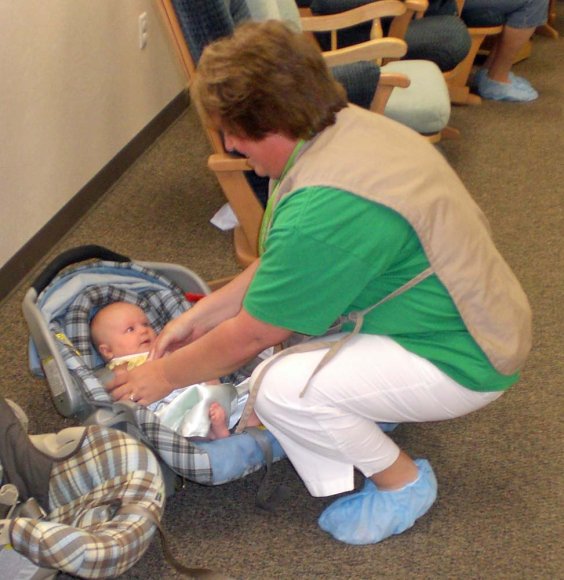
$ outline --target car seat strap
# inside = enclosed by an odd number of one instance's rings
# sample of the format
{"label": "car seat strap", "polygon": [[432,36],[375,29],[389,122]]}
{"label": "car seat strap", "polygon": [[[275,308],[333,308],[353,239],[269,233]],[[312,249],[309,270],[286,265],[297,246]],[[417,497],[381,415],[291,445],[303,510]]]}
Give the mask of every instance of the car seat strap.
{"label": "car seat strap", "polygon": [[191,568],[186,566],[177,560],[171,552],[170,549],[167,535],[159,520],[150,510],[138,504],[127,504],[121,506],[118,510],[119,514],[125,515],[130,514],[137,515],[145,518],[155,525],[159,533],[165,558],[168,564],[180,573],[191,578],[211,580],[230,580],[229,576],[204,568]]}
{"label": "car seat strap", "polygon": [[244,432],[253,437],[263,453],[265,461],[265,473],[260,483],[256,494],[255,505],[261,509],[270,512],[274,512],[276,507],[280,502],[288,497],[289,492],[286,486],[279,484],[275,488],[271,493],[268,489],[272,474],[273,452],[272,443],[264,428],[256,427],[247,427]]}

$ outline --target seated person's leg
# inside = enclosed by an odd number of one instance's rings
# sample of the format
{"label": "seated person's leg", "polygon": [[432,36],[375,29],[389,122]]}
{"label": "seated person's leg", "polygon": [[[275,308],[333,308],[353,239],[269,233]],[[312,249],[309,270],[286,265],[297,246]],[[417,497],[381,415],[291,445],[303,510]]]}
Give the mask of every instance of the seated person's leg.
{"label": "seated person's leg", "polygon": [[[486,99],[501,100],[523,102],[535,100],[538,96],[538,92],[534,89],[526,79],[514,75],[511,70],[518,53],[529,40],[537,27],[546,21],[548,0],[502,0],[492,4],[491,0],[467,0],[463,14],[480,14],[480,10],[485,17],[492,11],[497,12],[501,15],[505,24],[502,32],[489,54],[483,67],[476,75],[475,84],[479,94]],[[484,26],[489,23],[484,20]]]}

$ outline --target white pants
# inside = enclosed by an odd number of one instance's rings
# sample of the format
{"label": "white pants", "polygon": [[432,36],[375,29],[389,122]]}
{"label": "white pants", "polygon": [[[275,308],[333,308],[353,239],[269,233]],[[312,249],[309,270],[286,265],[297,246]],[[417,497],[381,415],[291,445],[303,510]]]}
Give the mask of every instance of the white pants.
{"label": "white pants", "polygon": [[[298,396],[327,349],[281,356],[265,374],[255,406],[256,414],[278,440],[311,494],[315,496],[325,496],[351,490],[354,486],[354,467],[368,477],[385,469],[395,463],[400,451],[396,444],[377,426],[375,422],[419,422],[443,420],[461,416],[480,408],[499,397],[501,392],[475,392],[459,385],[427,360],[409,352],[388,337],[361,334],[352,338],[325,367],[314,376],[304,396]],[[335,335],[328,340],[334,340],[342,335]],[[263,362],[254,372],[260,372]]]}

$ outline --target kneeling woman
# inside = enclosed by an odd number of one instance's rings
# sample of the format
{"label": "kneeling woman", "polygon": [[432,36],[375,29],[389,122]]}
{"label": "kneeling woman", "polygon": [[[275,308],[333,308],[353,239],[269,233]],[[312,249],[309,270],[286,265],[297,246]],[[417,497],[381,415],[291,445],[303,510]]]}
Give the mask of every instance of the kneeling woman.
{"label": "kneeling woman", "polygon": [[312,495],[325,496],[353,490],[355,468],[367,477],[363,490],[339,498],[320,516],[320,526],[341,541],[358,544],[374,543],[408,528],[434,504],[437,482],[427,459],[413,460],[384,433],[378,423],[432,421],[459,417],[489,404],[514,382],[530,348],[530,312],[525,295],[491,240],[485,218],[442,156],[420,136],[391,120],[347,104],[342,88],[332,79],[319,52],[304,37],[278,22],[244,24],[233,36],[210,45],[203,54],[191,93],[203,116],[223,132],[226,148],[243,154],[258,174],[271,177],[271,193],[261,232],[260,258],[230,283],[169,324],[160,335],[152,353],[153,361],[128,373],[118,373],[110,387],[116,400],[131,396],[146,405],[178,387],[229,373],[268,347],[285,342],[295,334],[325,335],[338,318],[371,308],[364,316],[353,314],[358,332],[347,335],[353,324],[347,323],[321,345],[308,342],[267,361],[255,371],[255,385],[262,382],[255,406],[258,416],[277,438]]}

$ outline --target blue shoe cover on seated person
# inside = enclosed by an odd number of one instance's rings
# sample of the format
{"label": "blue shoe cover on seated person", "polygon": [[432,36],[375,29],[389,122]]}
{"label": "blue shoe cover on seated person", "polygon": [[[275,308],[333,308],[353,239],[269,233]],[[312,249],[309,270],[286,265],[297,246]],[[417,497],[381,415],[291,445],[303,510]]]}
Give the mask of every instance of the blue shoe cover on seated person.
{"label": "blue shoe cover on seated person", "polygon": [[515,84],[519,86],[528,87],[534,91],[536,92],[529,81],[523,77],[518,76],[511,72],[509,74],[509,78],[512,84],[514,83]]}
{"label": "blue shoe cover on seated person", "polygon": [[491,100],[518,102],[529,102],[538,98],[538,93],[525,79],[517,80],[514,75],[510,78],[511,82],[507,83],[498,82],[493,80],[486,74],[480,74],[477,80],[477,91],[481,97]]}
{"label": "blue shoe cover on seated person", "polygon": [[336,539],[346,543],[359,545],[377,543],[392,535],[401,533],[413,526],[414,522],[429,510],[437,497],[437,482],[433,471],[428,461],[418,458],[415,462],[419,470],[418,478],[413,482],[398,490],[382,491],[377,488],[371,479],[367,478],[363,489],[359,492],[339,498],[323,511],[318,521],[320,527]]}
{"label": "blue shoe cover on seated person", "polygon": [[[472,89],[477,89],[480,82],[482,78],[488,73],[488,69],[482,67],[476,71],[471,80],[470,85]],[[513,72],[509,72],[509,79],[512,84],[516,84],[518,86],[523,86],[533,88],[531,84],[528,80],[523,77],[515,75]]]}

